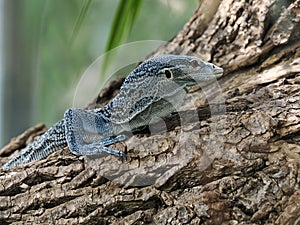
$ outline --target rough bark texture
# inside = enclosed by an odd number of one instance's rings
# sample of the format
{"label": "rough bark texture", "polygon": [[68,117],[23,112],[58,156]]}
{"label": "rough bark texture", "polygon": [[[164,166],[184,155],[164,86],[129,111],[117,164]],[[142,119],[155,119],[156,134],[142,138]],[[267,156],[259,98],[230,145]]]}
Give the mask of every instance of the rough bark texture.
{"label": "rough bark texture", "polygon": [[[224,68],[225,76],[219,80],[220,88],[215,84],[193,89],[181,111],[152,126],[142,134],[134,135],[124,144],[118,144],[116,148],[127,150],[129,161],[123,162],[114,156],[96,157],[76,157],[66,149],[56,153],[41,161],[0,173],[0,224],[40,223],[45,224],[300,224],[300,190],[299,186],[300,142],[300,1],[265,0],[259,1],[236,1],[232,0],[214,1],[207,0],[203,2],[195,14],[178,35],[168,44],[157,50],[156,54],[166,53],[195,54]],[[29,130],[11,142],[0,155],[1,164],[5,162],[35,136],[40,134],[45,128],[40,125]],[[118,80],[100,94],[91,105],[95,103],[99,106],[116,94],[122,81]],[[168,132],[160,132],[165,128]],[[149,135],[149,130],[155,134]]]}

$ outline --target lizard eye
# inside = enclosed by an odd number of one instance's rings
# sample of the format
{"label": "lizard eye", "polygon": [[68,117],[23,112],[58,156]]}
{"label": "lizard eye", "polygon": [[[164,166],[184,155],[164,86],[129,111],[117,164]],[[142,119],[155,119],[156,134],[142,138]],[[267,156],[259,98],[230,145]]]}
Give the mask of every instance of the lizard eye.
{"label": "lizard eye", "polygon": [[199,66],[199,62],[198,61],[194,59],[195,60],[193,60],[190,62],[192,67],[195,68]]}
{"label": "lizard eye", "polygon": [[173,75],[171,71],[172,70],[167,69],[166,68],[164,72],[166,76],[166,78],[168,78],[169,79],[173,77]]}

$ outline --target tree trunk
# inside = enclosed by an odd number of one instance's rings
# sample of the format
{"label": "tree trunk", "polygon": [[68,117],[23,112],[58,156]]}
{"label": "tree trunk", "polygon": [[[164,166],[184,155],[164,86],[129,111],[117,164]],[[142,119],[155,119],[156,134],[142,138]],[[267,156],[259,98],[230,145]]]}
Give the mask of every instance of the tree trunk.
{"label": "tree trunk", "polygon": [[[159,49],[154,53],[193,54],[224,68],[224,76],[218,82],[192,89],[180,111],[151,126],[141,134],[136,134],[123,144],[116,144],[117,149],[127,150],[128,160],[124,162],[114,156],[96,157],[78,157],[71,154],[68,149],[54,153],[46,159],[7,171],[2,171],[0,175],[0,224],[44,223],[48,224],[300,224],[300,190],[299,185],[300,143],[300,1],[283,1],[277,0],[245,1],[229,0],[217,1],[203,0],[201,5],[183,29],[172,41]],[[37,125],[15,139],[1,151],[0,163],[4,163],[13,154],[46,129],[41,125]],[[100,106],[113,97],[120,86],[122,80],[117,80],[107,89],[102,92],[93,102]]]}

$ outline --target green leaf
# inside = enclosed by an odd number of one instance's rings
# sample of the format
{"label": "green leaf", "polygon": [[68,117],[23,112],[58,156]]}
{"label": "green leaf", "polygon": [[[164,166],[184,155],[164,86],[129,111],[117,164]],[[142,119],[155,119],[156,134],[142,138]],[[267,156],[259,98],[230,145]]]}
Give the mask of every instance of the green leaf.
{"label": "green leaf", "polygon": [[121,44],[123,40],[127,37],[133,25],[139,10],[142,3],[142,0],[121,0],[118,6],[116,14],[115,14],[111,29],[105,51],[108,51],[116,47]]}
{"label": "green leaf", "polygon": [[92,1],[93,0],[85,0],[85,2],[84,2],[81,10],[74,27],[72,33],[70,41],[70,47],[73,44],[78,34],[83,22]]}
{"label": "green leaf", "polygon": [[[135,21],[143,1],[141,0],[120,0],[117,10],[114,17],[109,36],[106,46],[105,50],[106,52],[122,44],[123,40],[127,38],[130,32]],[[108,54],[104,59],[104,61],[102,69],[102,73],[104,74],[108,66],[113,58],[113,54]]]}

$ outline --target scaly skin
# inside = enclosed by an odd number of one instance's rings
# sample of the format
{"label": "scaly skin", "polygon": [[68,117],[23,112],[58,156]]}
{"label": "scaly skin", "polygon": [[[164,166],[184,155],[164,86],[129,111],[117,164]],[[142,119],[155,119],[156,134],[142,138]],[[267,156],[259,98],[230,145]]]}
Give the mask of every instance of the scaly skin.
{"label": "scaly skin", "polygon": [[204,62],[196,57],[190,56],[162,55],[147,60],[131,72],[125,80],[118,95],[110,102],[102,108],[93,110],[69,109],[65,112],[64,119],[60,121],[53,126],[37,140],[22,150],[19,155],[8,162],[2,168],[7,169],[33,161],[43,159],[52,153],[68,146],[73,154],[80,155],[87,155],[98,154],[104,151],[113,154],[125,157],[124,153],[120,151],[111,149],[107,146],[126,139],[126,132],[137,131],[157,118],[164,117],[174,111],[182,102],[185,92],[185,87],[195,85],[195,84],[220,77],[223,73],[222,69],[210,63]]}

